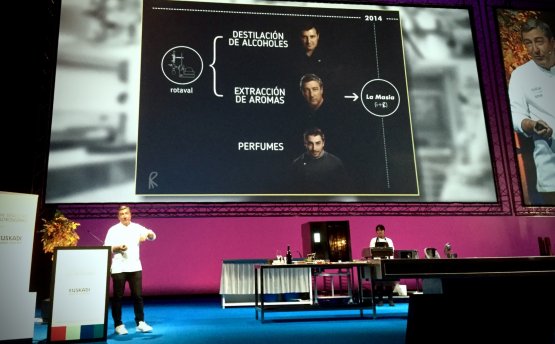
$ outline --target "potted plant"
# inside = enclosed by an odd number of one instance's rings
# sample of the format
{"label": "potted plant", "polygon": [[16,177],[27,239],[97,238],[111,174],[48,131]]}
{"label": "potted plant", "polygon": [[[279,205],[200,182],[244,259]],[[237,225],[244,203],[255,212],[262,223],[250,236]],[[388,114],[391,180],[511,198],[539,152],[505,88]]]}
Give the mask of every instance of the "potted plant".
{"label": "potted plant", "polygon": [[[41,234],[41,240],[43,247],[43,252],[47,254],[53,254],[55,247],[65,247],[76,246],[80,237],[76,232],[77,228],[81,224],[68,219],[61,211],[56,210],[53,218],[49,220],[43,219],[43,228],[40,230]],[[42,301],[41,308],[43,322],[49,322],[51,313],[51,301],[49,298]],[[51,255],[51,260],[53,260],[53,255]]]}
{"label": "potted plant", "polygon": [[44,223],[41,232],[42,233],[41,240],[43,247],[43,251],[46,253],[53,253],[56,247],[63,247],[76,246],[80,237],[79,236],[76,231],[77,227],[81,225],[66,218],[64,214],[57,209],[52,220],[41,219]]}

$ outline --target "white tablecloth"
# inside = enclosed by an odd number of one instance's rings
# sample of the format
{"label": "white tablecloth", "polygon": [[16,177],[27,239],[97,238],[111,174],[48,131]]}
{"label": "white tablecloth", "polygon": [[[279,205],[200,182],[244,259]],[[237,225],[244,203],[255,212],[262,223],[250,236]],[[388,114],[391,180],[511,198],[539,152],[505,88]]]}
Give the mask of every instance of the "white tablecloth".
{"label": "white tablecloth", "polygon": [[[245,260],[235,260],[223,261],[220,286],[220,294],[255,294],[254,273],[254,266],[267,263],[267,260],[259,260],[247,259]],[[276,294],[301,292],[299,293],[310,292],[311,267],[306,268],[284,269],[265,269],[264,274],[264,288],[266,294]]]}

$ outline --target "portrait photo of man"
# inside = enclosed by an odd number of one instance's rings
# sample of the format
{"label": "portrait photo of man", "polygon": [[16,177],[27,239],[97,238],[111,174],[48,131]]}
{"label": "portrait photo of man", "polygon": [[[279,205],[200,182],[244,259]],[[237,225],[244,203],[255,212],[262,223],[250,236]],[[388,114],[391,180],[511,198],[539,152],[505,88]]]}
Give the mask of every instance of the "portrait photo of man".
{"label": "portrait photo of man", "polygon": [[318,194],[328,194],[347,193],[347,174],[345,168],[341,159],[333,154],[325,150],[326,137],[322,130],[318,128],[311,128],[303,134],[305,152],[293,160],[290,180],[294,190],[305,193]]}
{"label": "portrait photo of man", "polygon": [[515,11],[498,11],[506,74],[508,74],[508,92],[512,122],[518,149],[519,170],[521,179],[524,203],[528,205],[555,205],[555,147],[554,143],[555,113],[555,57],[555,39],[553,35],[552,26],[547,19],[554,17],[535,11],[521,11],[519,16],[514,16]]}
{"label": "portrait photo of man", "polygon": [[318,67],[318,65],[323,63],[324,59],[322,55],[321,50],[319,47],[320,33],[318,29],[314,23],[307,23],[300,31],[299,38],[301,42],[303,48],[304,58],[304,68],[309,72],[317,73],[317,70],[310,70]]}

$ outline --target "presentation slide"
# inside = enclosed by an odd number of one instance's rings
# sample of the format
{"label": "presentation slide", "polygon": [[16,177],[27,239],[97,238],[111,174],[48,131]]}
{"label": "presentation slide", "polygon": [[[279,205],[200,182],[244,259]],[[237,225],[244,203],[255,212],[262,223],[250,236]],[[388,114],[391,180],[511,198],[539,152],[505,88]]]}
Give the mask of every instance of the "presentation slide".
{"label": "presentation slide", "polygon": [[145,1],[143,7],[140,98],[136,180],[136,194],[155,195],[324,195],[419,195],[401,27],[398,11],[327,9],[312,7],[266,6],[168,1]]}

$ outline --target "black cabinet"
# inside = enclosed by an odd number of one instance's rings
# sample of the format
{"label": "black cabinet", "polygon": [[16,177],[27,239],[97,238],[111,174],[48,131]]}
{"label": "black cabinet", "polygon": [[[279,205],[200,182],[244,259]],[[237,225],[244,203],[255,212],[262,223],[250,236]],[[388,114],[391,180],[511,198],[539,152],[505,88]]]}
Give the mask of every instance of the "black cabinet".
{"label": "black cabinet", "polygon": [[315,259],[322,259],[334,262],[342,261],[345,262],[352,260],[349,221],[326,221],[322,222],[311,222],[305,223],[301,226],[303,246],[303,255],[306,256],[311,253],[315,253]]}

